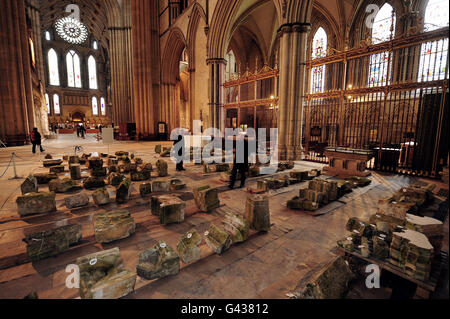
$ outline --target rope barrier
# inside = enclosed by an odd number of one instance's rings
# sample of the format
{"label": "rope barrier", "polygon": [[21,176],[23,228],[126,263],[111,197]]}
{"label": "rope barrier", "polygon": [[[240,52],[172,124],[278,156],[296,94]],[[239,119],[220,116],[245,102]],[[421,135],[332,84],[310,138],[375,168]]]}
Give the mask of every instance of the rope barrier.
{"label": "rope barrier", "polygon": [[13,158],[14,155],[12,154],[9,162],[4,172],[0,177],[1,178],[3,178],[10,167],[12,162]]}

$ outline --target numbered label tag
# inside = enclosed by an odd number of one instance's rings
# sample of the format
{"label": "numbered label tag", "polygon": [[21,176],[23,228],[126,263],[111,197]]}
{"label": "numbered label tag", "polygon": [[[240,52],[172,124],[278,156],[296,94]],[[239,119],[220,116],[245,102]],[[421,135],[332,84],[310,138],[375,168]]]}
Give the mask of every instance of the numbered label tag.
{"label": "numbered label tag", "polygon": [[187,233],[187,238],[190,239],[192,238],[192,234],[190,232],[188,235]]}
{"label": "numbered label tag", "polygon": [[167,246],[167,244],[165,243],[161,243],[160,246],[161,248],[165,249]]}
{"label": "numbered label tag", "polygon": [[203,234],[206,236],[210,235],[209,234],[209,231],[207,231]]}
{"label": "numbered label tag", "polygon": [[91,259],[89,263],[92,267],[93,266],[98,262],[97,258],[93,258],[95,259]]}

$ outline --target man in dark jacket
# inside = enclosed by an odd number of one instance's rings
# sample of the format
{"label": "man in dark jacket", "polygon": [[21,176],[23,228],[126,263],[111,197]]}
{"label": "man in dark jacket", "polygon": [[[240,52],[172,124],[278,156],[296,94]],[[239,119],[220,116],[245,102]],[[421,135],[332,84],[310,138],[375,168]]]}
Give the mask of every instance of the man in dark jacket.
{"label": "man in dark jacket", "polygon": [[34,128],[30,135],[31,142],[33,146],[32,149],[33,154],[36,154],[36,146],[39,146],[40,148],[40,152],[44,152],[44,150],[41,144],[41,134],[39,133],[37,128]]}
{"label": "man in dark jacket", "polygon": [[[247,136],[240,136],[233,139],[233,147],[235,150],[232,173],[231,173],[229,189],[233,189],[236,181],[238,172],[241,174],[241,183],[240,188],[244,188],[248,171],[249,171],[249,141]],[[244,152],[241,155],[240,152]],[[237,146],[240,144],[240,147]]]}

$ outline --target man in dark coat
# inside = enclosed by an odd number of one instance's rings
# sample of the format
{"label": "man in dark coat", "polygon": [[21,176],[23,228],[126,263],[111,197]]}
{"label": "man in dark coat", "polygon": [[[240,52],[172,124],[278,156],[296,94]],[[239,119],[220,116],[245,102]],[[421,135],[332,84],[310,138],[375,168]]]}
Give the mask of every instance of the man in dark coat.
{"label": "man in dark coat", "polygon": [[[174,146],[179,143],[181,142],[183,146],[184,144],[184,136],[180,133],[178,136],[177,140],[174,141]],[[176,171],[185,171],[184,167],[184,163],[185,162],[181,161],[180,162],[176,164]],[[178,151],[178,155],[181,159],[183,155],[183,148],[179,148],[181,149]]]}
{"label": "man in dark coat", "polygon": [[33,146],[32,149],[33,154],[36,154],[36,146],[39,146],[40,148],[40,152],[44,152],[44,150],[41,144],[41,134],[39,133],[37,128],[34,128],[30,135],[31,142]]}
{"label": "man in dark coat", "polygon": [[[230,183],[229,188],[233,190],[236,181],[238,172],[241,174],[241,183],[240,188],[244,188],[248,171],[249,171],[249,141],[247,136],[240,136],[233,139],[233,147],[235,151],[232,171],[230,179]],[[241,146],[240,148],[238,147],[239,143]],[[244,152],[241,154],[238,152]]]}

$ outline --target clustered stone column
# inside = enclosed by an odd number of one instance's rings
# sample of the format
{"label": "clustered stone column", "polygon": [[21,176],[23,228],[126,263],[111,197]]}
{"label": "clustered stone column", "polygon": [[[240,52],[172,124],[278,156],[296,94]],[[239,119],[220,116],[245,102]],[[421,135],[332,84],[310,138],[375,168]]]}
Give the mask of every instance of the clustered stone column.
{"label": "clustered stone column", "polygon": [[209,103],[210,111],[208,125],[211,128],[217,128],[221,130],[224,129],[222,113],[223,101],[223,89],[222,85],[223,77],[223,68],[226,63],[226,60],[221,58],[219,59],[212,58],[207,60],[207,64],[209,67]]}
{"label": "clustered stone column", "polygon": [[311,28],[309,23],[284,24],[279,30],[278,36],[280,37],[280,63],[279,116],[278,120],[279,138],[279,154],[280,160],[297,160],[301,159],[302,153],[302,137],[303,101],[307,78],[306,73],[307,35]]}
{"label": "clustered stone column", "polygon": [[[137,127],[137,134],[148,135],[153,135],[159,118],[159,109],[154,107],[158,104],[159,88],[159,45],[158,22],[157,16],[158,12],[158,2],[145,0],[132,0],[131,6],[132,16],[132,20],[133,76],[134,117]],[[118,109],[123,106],[117,105]]]}
{"label": "clustered stone column", "polygon": [[31,61],[24,0],[2,0],[2,10],[0,10],[0,61],[0,75],[0,138],[11,145],[23,145],[26,141],[26,136],[34,126],[33,105],[33,93],[31,75]]}

